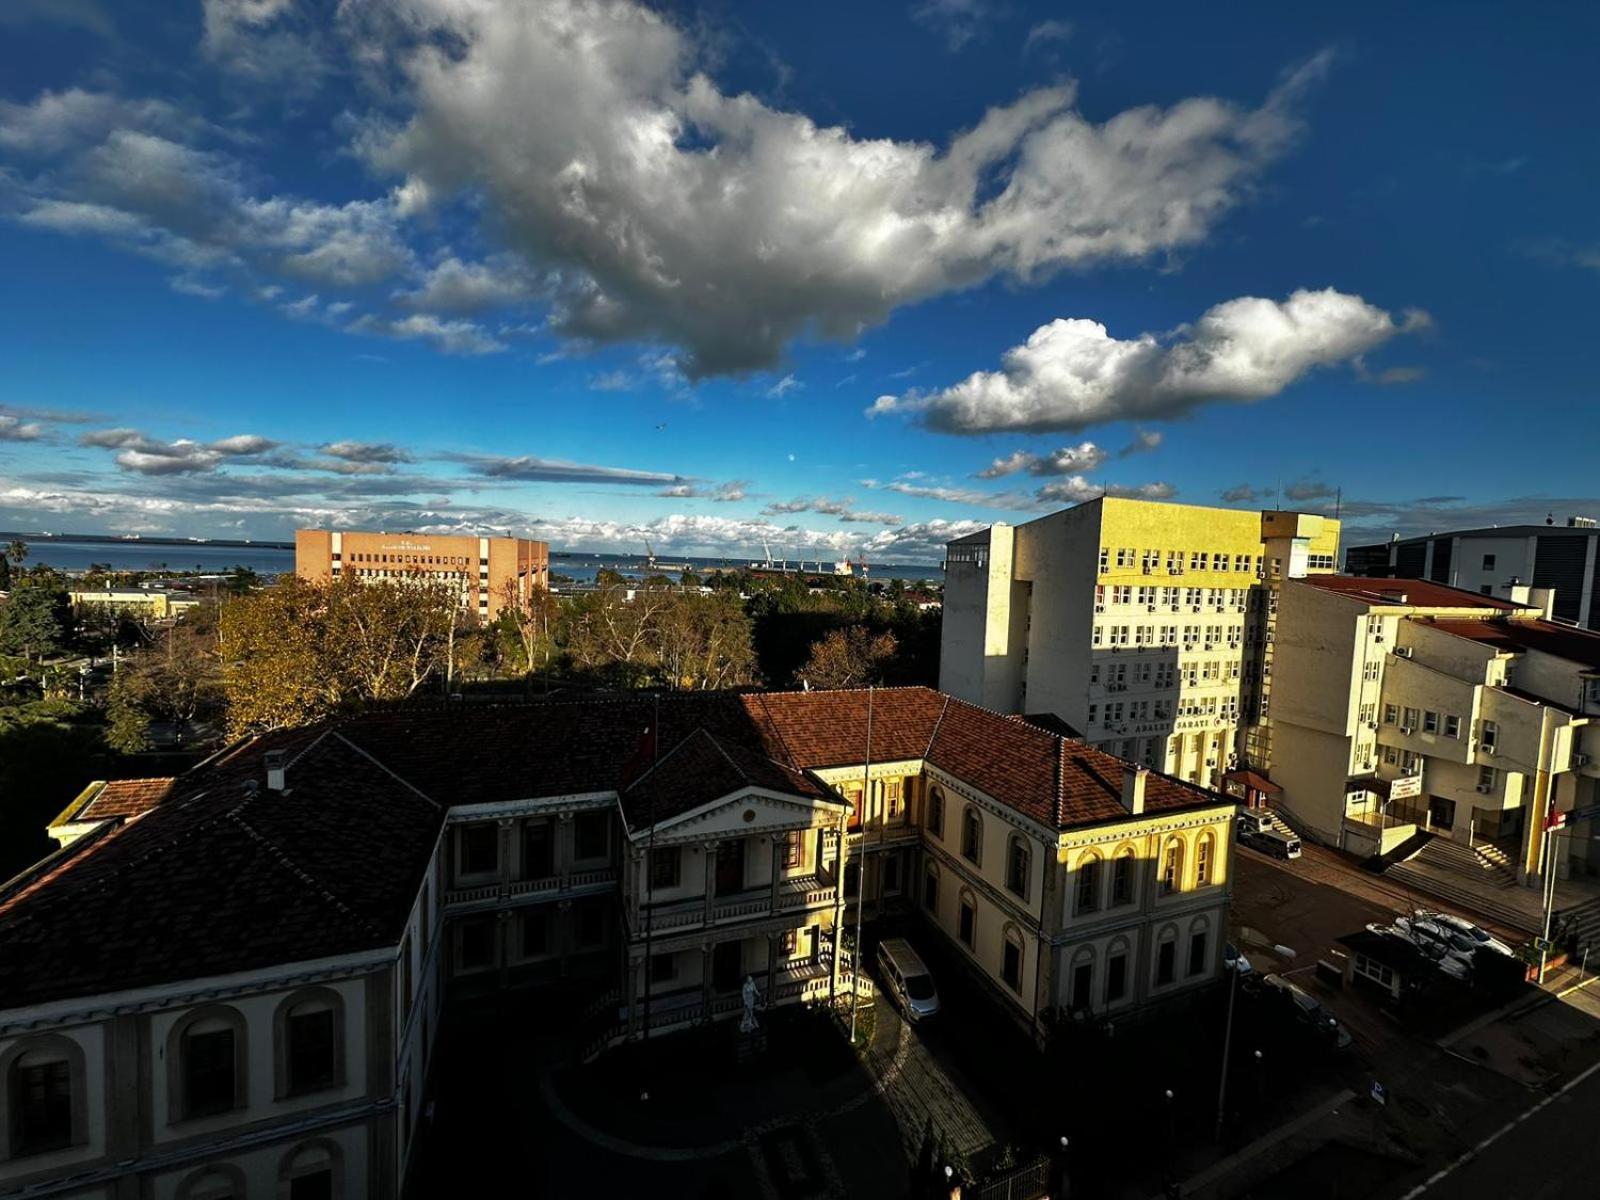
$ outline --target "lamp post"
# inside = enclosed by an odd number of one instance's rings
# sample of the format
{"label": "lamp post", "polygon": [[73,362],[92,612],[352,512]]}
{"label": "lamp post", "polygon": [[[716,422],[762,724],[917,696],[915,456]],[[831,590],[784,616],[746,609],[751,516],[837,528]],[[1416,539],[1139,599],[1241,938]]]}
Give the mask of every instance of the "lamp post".
{"label": "lamp post", "polygon": [[1215,1135],[1216,1141],[1220,1143],[1222,1139],[1225,1115],[1225,1103],[1231,1045],[1231,1038],[1238,973],[1237,969],[1226,964],[1230,978],[1228,1000],[1218,1097]]}
{"label": "lamp post", "polygon": [[1264,1063],[1262,1051],[1258,1049],[1253,1054],[1256,1071],[1256,1078],[1258,1106],[1264,1103]]}
{"label": "lamp post", "polygon": [[1070,1169],[1070,1145],[1068,1136],[1061,1136],[1059,1140],[1060,1159],[1059,1166],[1059,1195],[1064,1199],[1071,1196]]}

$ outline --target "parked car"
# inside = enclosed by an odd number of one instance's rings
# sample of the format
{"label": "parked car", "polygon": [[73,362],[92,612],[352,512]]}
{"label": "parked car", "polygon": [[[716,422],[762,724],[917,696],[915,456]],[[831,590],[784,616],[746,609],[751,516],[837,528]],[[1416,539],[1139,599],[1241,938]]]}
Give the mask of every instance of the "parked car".
{"label": "parked car", "polygon": [[1296,1016],[1320,1035],[1329,1037],[1338,1049],[1347,1048],[1353,1041],[1349,1032],[1316,998],[1293,982],[1277,974],[1268,974],[1262,978],[1262,984],[1282,995],[1291,1005]]}
{"label": "parked car", "polygon": [[1295,859],[1301,856],[1302,850],[1300,838],[1271,826],[1262,829],[1254,823],[1241,823],[1238,832],[1238,842],[1264,853],[1284,859]]}
{"label": "parked car", "polygon": [[1224,966],[1235,971],[1242,977],[1251,975],[1254,969],[1247,956],[1232,943],[1226,943],[1224,951]]}
{"label": "parked car", "polygon": [[1471,974],[1475,949],[1469,939],[1433,922],[1413,918],[1397,917],[1393,929],[1408,940],[1435,963],[1445,973],[1464,982]]}
{"label": "parked car", "polygon": [[1507,956],[1514,956],[1514,951],[1509,945],[1495,937],[1486,930],[1463,918],[1454,914],[1420,909],[1415,910],[1415,917],[1444,926],[1472,940],[1476,945]]}
{"label": "parked car", "polygon": [[909,942],[902,938],[889,938],[879,944],[877,962],[884,984],[909,1021],[915,1023],[937,1014],[940,1009],[939,996],[930,972]]}

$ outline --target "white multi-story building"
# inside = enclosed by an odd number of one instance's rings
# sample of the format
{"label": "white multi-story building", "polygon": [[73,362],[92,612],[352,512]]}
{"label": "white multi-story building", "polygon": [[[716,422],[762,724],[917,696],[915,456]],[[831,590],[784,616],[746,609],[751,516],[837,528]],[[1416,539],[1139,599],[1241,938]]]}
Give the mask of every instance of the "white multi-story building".
{"label": "white multi-story building", "polygon": [[948,544],[939,684],[946,692],[1003,712],[1054,714],[1100,749],[1205,786],[1216,786],[1233,766],[1266,764],[1270,748],[1272,618],[1283,580],[1334,570],[1339,523],[1308,514],[1205,508],[1107,497],[1012,528],[1003,523]]}
{"label": "white multi-story building", "polygon": [[[1283,589],[1278,616],[1272,781],[1283,789],[1279,802],[1303,829],[1324,840],[1367,852],[1396,843],[1418,828],[1469,846],[1497,848],[1523,882],[1543,874],[1544,827],[1550,813],[1592,810],[1600,803],[1600,735],[1589,728],[1600,716],[1600,635],[1549,619],[1555,595],[1520,587],[1506,601],[1420,580],[1334,576],[1292,581]],[[1600,854],[1589,821],[1553,841],[1558,875],[1600,873]]]}
{"label": "white multi-story building", "polygon": [[843,939],[855,910],[915,909],[993,994],[1001,1012],[1042,1038],[1051,1015],[1074,1011],[1132,1019],[1218,979],[1231,885],[1232,804],[1223,797],[925,688],[879,691],[691,695],[362,716],[315,730],[278,733],[236,747],[178,778],[91,785],[51,825],[63,849],[0,889],[0,1195],[211,1200],[248,1195],[394,1197],[408,1173],[445,995],[587,978],[596,998],[570,1032],[583,1051],[738,1013],[743,982],[753,979],[768,1005],[830,1002],[859,988]]}

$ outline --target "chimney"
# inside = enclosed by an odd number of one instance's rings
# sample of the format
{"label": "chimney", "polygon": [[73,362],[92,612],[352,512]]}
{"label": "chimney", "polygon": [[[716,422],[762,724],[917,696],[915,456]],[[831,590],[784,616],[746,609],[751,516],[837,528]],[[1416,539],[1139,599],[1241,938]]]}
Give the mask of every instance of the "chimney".
{"label": "chimney", "polygon": [[1121,802],[1131,815],[1142,815],[1144,809],[1146,784],[1149,773],[1147,768],[1129,764],[1124,766],[1122,779]]}
{"label": "chimney", "polygon": [[263,757],[266,771],[267,789],[282,793],[285,789],[288,752],[282,749],[273,749],[265,752]]}
{"label": "chimney", "polygon": [[1409,598],[1407,592],[1399,589],[1383,589],[1378,593],[1380,598],[1388,602],[1400,604],[1406,604]]}

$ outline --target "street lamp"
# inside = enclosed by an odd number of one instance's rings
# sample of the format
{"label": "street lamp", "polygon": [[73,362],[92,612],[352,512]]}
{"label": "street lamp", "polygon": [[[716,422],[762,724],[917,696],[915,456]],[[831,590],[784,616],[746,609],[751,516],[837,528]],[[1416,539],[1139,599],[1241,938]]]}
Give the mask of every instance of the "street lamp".
{"label": "street lamp", "polygon": [[1258,1048],[1253,1054],[1256,1070],[1256,1076],[1258,1103],[1258,1108],[1264,1101],[1264,1074],[1263,1053]]}

